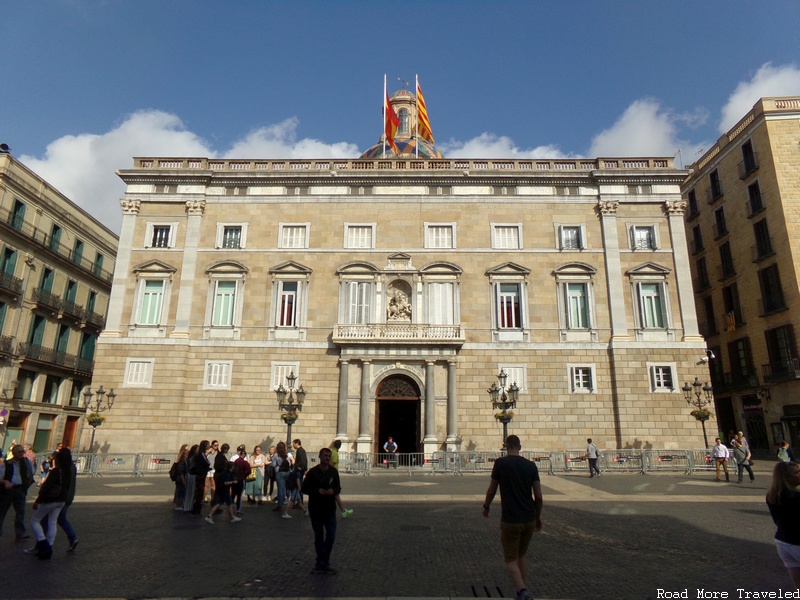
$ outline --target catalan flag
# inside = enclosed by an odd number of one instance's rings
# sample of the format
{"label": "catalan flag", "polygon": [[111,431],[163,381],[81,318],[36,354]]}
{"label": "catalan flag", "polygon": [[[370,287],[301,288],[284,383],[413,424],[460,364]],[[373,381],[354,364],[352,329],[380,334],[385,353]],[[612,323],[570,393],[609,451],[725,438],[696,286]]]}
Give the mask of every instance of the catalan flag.
{"label": "catalan flag", "polygon": [[396,151],[395,141],[394,140],[399,124],[399,119],[391,103],[387,92],[385,92],[385,100],[384,115],[385,127],[386,143]]}
{"label": "catalan flag", "polygon": [[433,144],[435,143],[430,124],[424,99],[419,82],[417,77],[416,83],[417,103],[417,130],[418,136],[428,141]]}

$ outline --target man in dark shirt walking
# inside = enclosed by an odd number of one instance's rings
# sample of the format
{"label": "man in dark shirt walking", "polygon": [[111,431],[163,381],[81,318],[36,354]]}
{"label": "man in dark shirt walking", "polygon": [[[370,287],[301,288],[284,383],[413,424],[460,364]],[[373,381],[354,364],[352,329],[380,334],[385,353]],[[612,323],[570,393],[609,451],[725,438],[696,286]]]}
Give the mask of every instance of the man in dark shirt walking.
{"label": "man in dark shirt walking", "polygon": [[319,452],[319,464],[308,471],[302,483],[302,493],[308,496],[308,508],[315,540],[316,562],[311,574],[336,574],[335,570],[330,567],[330,557],[336,534],[336,497],[341,491],[340,479],[337,469],[331,466],[332,451],[327,448],[322,448]]}
{"label": "man in dark shirt walking", "polygon": [[527,569],[526,554],[533,533],[541,529],[542,494],[538,470],[534,463],[520,456],[521,442],[517,435],[509,435],[506,441],[507,455],[495,461],[483,508],[483,517],[488,518],[491,504],[499,487],[501,494],[501,539],[506,569],[516,591],[516,600],[532,600],[526,587]]}

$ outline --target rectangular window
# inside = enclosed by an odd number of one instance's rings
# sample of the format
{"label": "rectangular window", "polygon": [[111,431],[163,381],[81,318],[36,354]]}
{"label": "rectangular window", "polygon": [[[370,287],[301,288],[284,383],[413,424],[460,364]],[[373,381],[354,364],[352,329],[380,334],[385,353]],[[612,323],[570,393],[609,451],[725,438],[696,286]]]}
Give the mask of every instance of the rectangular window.
{"label": "rectangular window", "polygon": [[525,366],[521,365],[510,365],[500,364],[497,372],[505,371],[507,375],[507,390],[512,384],[516,384],[520,391],[520,392],[524,392],[526,388],[526,384],[525,379],[526,379]]}
{"label": "rectangular window", "polygon": [[33,448],[50,448],[52,434],[56,421],[56,415],[39,414],[38,418],[37,427],[33,443]]}
{"label": "rectangular window", "polygon": [[104,260],[104,256],[100,253],[97,253],[95,261],[93,267],[93,274],[98,277],[102,275],[102,269]]}
{"label": "rectangular window", "polygon": [[164,280],[144,280],[142,288],[139,319],[138,324],[143,325],[160,325],[163,302],[165,284]]}
{"label": "rectangular window", "polygon": [[287,387],[287,378],[292,372],[297,379],[295,383],[295,388],[297,388],[301,385],[300,378],[299,363],[272,363],[271,378],[272,389],[275,390],[280,386]]}
{"label": "rectangular window", "polygon": [[97,292],[90,290],[88,294],[86,310],[89,312],[95,312],[97,296]]}
{"label": "rectangular window", "polygon": [[150,246],[156,248],[168,248],[170,245],[171,227],[167,225],[154,225],[152,228],[152,237]]}
{"label": "rectangular window", "polygon": [[757,181],[747,187],[748,193],[748,201],[749,213],[751,216],[764,210],[764,206],[762,196],[760,190],[759,182]]}
{"label": "rectangular window", "polygon": [[715,313],[712,295],[708,295],[703,300],[706,320],[704,329],[701,333],[707,336],[717,334],[718,330],[715,317]]}
{"label": "rectangular window", "polygon": [[128,359],[126,364],[125,387],[150,387],[152,384],[152,380],[154,361],[153,359]]}
{"label": "rectangular window", "polygon": [[427,285],[428,299],[428,316],[430,324],[441,325],[450,325],[455,323],[454,288],[454,284],[447,282],[432,282]]}
{"label": "rectangular window", "polygon": [[215,281],[215,293],[212,314],[212,326],[221,327],[228,327],[233,325],[236,300],[236,289],[237,285],[235,281]]}
{"label": "rectangular window", "polygon": [[54,272],[51,268],[43,267],[40,283],[40,289],[46,292],[52,292],[52,290],[54,279]]}
{"label": "rectangular window", "polygon": [[[795,363],[797,355],[793,330],[791,325],[786,325],[775,329],[765,330],[765,336],[769,359],[769,375],[772,377],[779,377],[787,374],[794,376],[796,367]],[[766,371],[763,375],[767,376]]]}
{"label": "rectangular window", "polygon": [[688,205],[688,212],[690,217],[695,216],[699,213],[696,191],[694,189],[689,191],[687,195]]}
{"label": "rectangular window", "polygon": [[773,254],[772,244],[766,219],[762,219],[753,224],[754,235],[756,244],[755,247],[755,259],[759,259]]}
{"label": "rectangular window", "polygon": [[786,308],[779,274],[777,265],[772,265],[758,272],[759,280],[761,289],[763,310],[765,314],[785,309]]}
{"label": "rectangular window", "polygon": [[697,225],[692,228],[693,240],[693,252],[698,253],[704,250],[704,246],[702,237],[701,226]]}
{"label": "rectangular window", "polygon": [[84,360],[90,361],[94,360],[94,356],[97,339],[97,335],[93,333],[84,332],[81,337],[79,349],[79,357]]}
{"label": "rectangular window", "polygon": [[279,312],[277,322],[278,327],[297,327],[297,312],[298,286],[298,282],[280,282],[279,297]]}
{"label": "rectangular window", "polygon": [[307,239],[308,225],[281,225],[281,234],[280,247],[289,249],[294,248],[307,248]]}
{"label": "rectangular window", "polygon": [[731,250],[729,242],[724,242],[719,248],[721,267],[720,265],[721,273],[721,277],[724,279],[732,276],[736,274]]}
{"label": "rectangular window", "polygon": [[9,216],[8,223],[14,228],[18,230],[22,229],[24,222],[24,218],[26,207],[26,205],[19,200],[15,198],[13,208]]}
{"label": "rectangular window", "polygon": [[345,225],[345,240],[346,248],[361,249],[367,249],[374,248],[374,225]]}
{"label": "rectangular window", "polygon": [[569,370],[571,386],[571,391],[574,393],[588,393],[594,391],[593,371],[593,367],[589,366],[570,366]]}
{"label": "rectangular window", "polygon": [[722,288],[722,294],[725,313],[726,331],[731,331],[735,330],[737,326],[744,324],[738,293],[738,288],[736,283]]}
{"label": "rectangular window", "polygon": [[497,294],[497,324],[499,329],[520,329],[522,325],[520,290],[520,285],[515,283],[501,283],[496,286]]}
{"label": "rectangular window", "polygon": [[82,257],[84,248],[84,244],[80,239],[76,239],[74,244],[72,257],[72,261],[76,264],[80,265],[82,261]]}
{"label": "rectangular window", "polygon": [[715,170],[710,173],[709,177],[710,189],[710,199],[713,201],[721,197],[723,194],[721,183],[718,171]]}
{"label": "rectangular window", "polygon": [[670,366],[659,365],[651,367],[651,385],[652,391],[674,391],[673,368]]}
{"label": "rectangular window", "polygon": [[732,383],[737,384],[749,383],[749,376],[754,373],[752,355],[749,338],[745,337],[728,344],[728,350],[730,358]]}
{"label": "rectangular window", "polygon": [[34,314],[29,334],[28,341],[31,346],[42,346],[47,321],[44,316]]}
{"label": "rectangular window", "polygon": [[0,264],[0,268],[3,274],[7,275],[14,276],[15,272],[17,253],[16,251],[10,248],[6,247],[3,252],[2,259],[2,263]]}
{"label": "rectangular window", "polygon": [[666,319],[663,284],[661,283],[645,283],[643,282],[639,284],[639,291],[641,322],[642,327],[646,329],[662,329],[666,328]]}
{"label": "rectangular window", "polygon": [[52,227],[50,237],[48,244],[49,248],[54,251],[58,252],[60,245],[60,240],[62,233],[62,228],[55,224]]}
{"label": "rectangular window", "polygon": [[560,249],[565,250],[576,250],[584,248],[584,243],[581,226],[560,226]]}
{"label": "rectangular window", "polygon": [[231,249],[238,249],[242,247],[242,226],[224,226],[222,233],[222,248]]}
{"label": "rectangular window", "polygon": [[567,327],[570,329],[587,329],[590,327],[589,310],[588,287],[586,283],[567,283],[565,286]]}
{"label": "rectangular window", "polygon": [[42,401],[48,404],[57,404],[59,391],[62,380],[60,377],[50,375],[46,375],[44,391]]}
{"label": "rectangular window", "polygon": [[741,162],[740,177],[744,178],[758,168],[757,158],[753,148],[752,141],[750,139],[742,145],[741,149],[743,161]]}
{"label": "rectangular window", "polygon": [[232,361],[206,361],[205,366],[204,389],[230,389],[231,385],[231,377]]}
{"label": "rectangular window", "polygon": [[710,279],[708,273],[706,261],[705,257],[701,257],[696,261],[697,279],[696,285],[698,290],[708,290],[711,286]]}
{"label": "rectangular window", "polygon": [[76,281],[72,280],[68,280],[65,292],[64,300],[70,303],[74,303],[76,299],[77,295],[77,291],[78,285]]}
{"label": "rectangular window", "polygon": [[714,212],[715,224],[715,230],[716,238],[720,238],[728,233],[728,231],[724,209],[724,207],[721,207]]}
{"label": "rectangular window", "polygon": [[451,249],[455,247],[455,239],[454,226],[451,224],[426,224],[426,247],[436,249]]}
{"label": "rectangular window", "polygon": [[61,354],[65,354],[68,349],[70,333],[70,328],[68,325],[61,323],[63,324],[59,324],[58,329],[56,341],[56,351]]}
{"label": "rectangular window", "polygon": [[652,250],[657,248],[655,229],[652,225],[650,226],[631,226],[631,247],[635,250]]}
{"label": "rectangular window", "polygon": [[520,225],[515,224],[511,225],[493,225],[492,230],[492,247],[496,249],[521,249],[521,244]]}
{"label": "rectangular window", "polygon": [[347,318],[349,324],[366,324],[370,322],[370,308],[371,286],[370,282],[347,282],[347,307],[348,305]]}

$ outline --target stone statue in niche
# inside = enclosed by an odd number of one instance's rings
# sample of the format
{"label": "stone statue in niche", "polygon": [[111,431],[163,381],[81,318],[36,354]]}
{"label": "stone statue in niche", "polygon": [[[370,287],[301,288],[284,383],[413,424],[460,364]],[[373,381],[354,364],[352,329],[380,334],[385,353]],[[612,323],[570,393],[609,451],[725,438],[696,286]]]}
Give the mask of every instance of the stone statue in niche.
{"label": "stone statue in niche", "polygon": [[387,321],[411,321],[412,308],[407,295],[399,289],[395,289],[389,293],[391,293],[387,308]]}

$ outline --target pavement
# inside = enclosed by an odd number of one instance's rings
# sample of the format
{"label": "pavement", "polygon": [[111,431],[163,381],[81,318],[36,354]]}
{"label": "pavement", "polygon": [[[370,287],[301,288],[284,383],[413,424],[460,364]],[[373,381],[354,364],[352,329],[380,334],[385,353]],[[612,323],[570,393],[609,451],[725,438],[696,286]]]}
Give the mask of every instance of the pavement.
{"label": "pavement", "polygon": [[[513,598],[514,592],[505,573],[499,542],[500,497],[496,498],[488,520],[480,516],[489,473],[417,475],[391,471],[364,476],[342,475],[342,498],[355,514],[339,521],[332,562],[339,574],[331,576],[309,574],[315,559],[310,521],[295,509],[293,520],[284,520],[268,506],[245,506],[243,522],[233,524],[218,514],[215,525],[171,509],[172,484],[166,476],[81,478],[70,518],[81,540],[75,553],[66,553],[67,538],[59,531],[51,561],[39,561],[22,552],[28,544],[14,543],[12,516],[7,515],[0,544],[0,599],[191,598],[335,598],[339,599],[454,598]],[[545,500],[542,531],[535,535],[529,553],[530,565],[529,586],[534,598],[551,600],[691,598],[712,597],[745,598],[744,592],[794,592],[773,544],[774,527],[764,502],[772,461],[757,461],[755,483],[715,482],[713,472],[636,474],[612,472],[591,480],[584,472],[541,477]]]}

